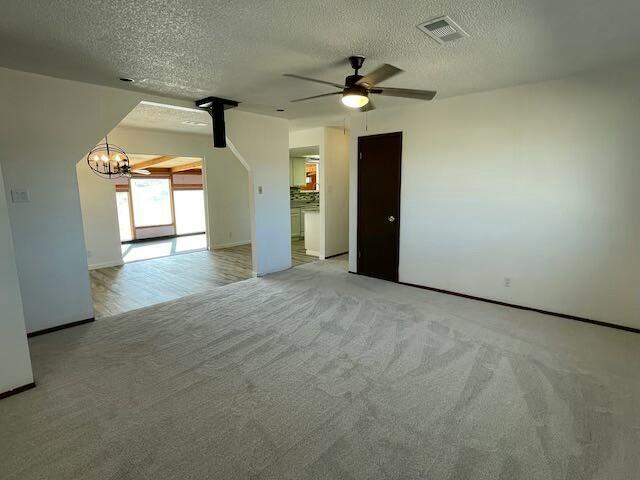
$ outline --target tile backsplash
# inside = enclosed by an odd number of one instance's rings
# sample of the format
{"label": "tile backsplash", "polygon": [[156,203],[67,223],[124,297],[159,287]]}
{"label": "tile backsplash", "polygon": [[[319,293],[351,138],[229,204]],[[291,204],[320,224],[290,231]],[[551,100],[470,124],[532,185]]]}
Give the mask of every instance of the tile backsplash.
{"label": "tile backsplash", "polygon": [[290,188],[290,201],[318,202],[319,202],[319,198],[320,192],[316,191],[302,191],[297,188]]}

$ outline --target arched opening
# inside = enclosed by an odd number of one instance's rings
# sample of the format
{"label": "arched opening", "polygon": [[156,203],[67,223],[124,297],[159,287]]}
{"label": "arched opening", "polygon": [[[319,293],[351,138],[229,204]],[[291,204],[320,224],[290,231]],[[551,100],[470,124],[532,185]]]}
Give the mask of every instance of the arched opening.
{"label": "arched opening", "polygon": [[133,171],[131,175],[108,180],[95,175],[84,157],[77,165],[78,183],[95,318],[100,318],[174,299],[252,277],[254,273],[252,254],[249,174],[247,166],[229,149],[213,149],[207,117],[199,110],[141,102],[108,135],[109,142],[127,151]]}

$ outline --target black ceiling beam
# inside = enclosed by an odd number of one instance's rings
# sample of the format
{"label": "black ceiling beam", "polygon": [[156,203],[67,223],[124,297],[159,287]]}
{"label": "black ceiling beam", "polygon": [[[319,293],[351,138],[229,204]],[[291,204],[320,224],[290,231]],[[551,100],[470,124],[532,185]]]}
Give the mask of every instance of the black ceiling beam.
{"label": "black ceiling beam", "polygon": [[207,97],[194,102],[197,108],[207,111],[212,118],[213,126],[213,139],[215,148],[226,148],[226,132],[224,115],[224,111],[231,108],[237,107],[240,103],[235,101],[216,97]]}

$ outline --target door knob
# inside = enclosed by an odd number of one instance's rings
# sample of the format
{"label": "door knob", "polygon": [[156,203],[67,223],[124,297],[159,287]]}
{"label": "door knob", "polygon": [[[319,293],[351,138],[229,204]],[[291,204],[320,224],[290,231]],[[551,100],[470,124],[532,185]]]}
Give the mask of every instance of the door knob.
{"label": "door knob", "polygon": [[388,217],[388,221],[391,223],[393,223],[395,221],[395,217],[392,215]]}

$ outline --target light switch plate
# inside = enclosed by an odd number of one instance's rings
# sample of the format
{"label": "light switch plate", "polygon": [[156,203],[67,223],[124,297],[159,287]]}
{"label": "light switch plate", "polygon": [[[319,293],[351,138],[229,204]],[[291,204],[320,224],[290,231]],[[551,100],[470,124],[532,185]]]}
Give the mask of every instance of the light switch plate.
{"label": "light switch plate", "polygon": [[29,191],[26,189],[13,189],[12,191],[11,189],[11,194],[12,202],[15,203],[28,203],[30,202],[30,198]]}

